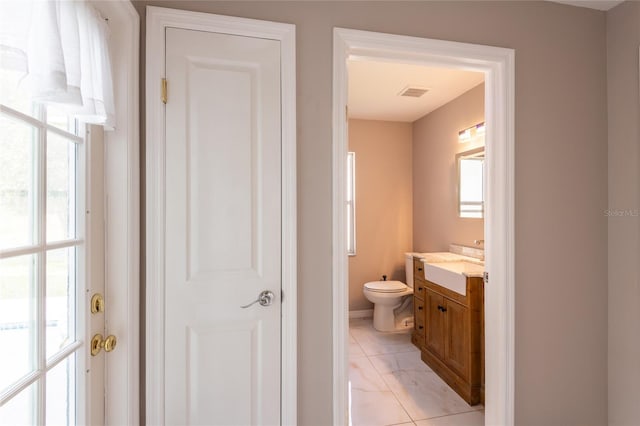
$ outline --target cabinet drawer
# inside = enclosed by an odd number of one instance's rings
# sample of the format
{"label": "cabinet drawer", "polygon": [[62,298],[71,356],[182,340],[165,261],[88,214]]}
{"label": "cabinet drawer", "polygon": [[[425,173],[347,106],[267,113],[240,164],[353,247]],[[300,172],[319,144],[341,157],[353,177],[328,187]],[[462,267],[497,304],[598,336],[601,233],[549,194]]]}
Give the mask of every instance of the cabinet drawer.
{"label": "cabinet drawer", "polygon": [[425,329],[425,323],[424,318],[422,318],[416,317],[415,322],[415,330],[417,335],[419,336],[421,341],[424,339]]}
{"label": "cabinet drawer", "polygon": [[421,260],[414,258],[414,279],[416,278],[424,280],[425,279],[424,270],[424,264]]}
{"label": "cabinet drawer", "polygon": [[414,279],[414,294],[415,298],[417,298],[421,300],[424,300],[424,296],[425,292],[426,284],[425,282],[419,279]]}

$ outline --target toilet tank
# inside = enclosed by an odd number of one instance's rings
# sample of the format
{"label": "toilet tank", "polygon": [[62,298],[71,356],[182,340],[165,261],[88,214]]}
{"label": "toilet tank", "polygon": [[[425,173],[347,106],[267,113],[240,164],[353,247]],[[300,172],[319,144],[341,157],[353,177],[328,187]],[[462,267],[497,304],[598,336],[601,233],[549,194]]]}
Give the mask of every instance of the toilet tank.
{"label": "toilet tank", "polygon": [[411,253],[405,253],[405,263],[406,281],[406,285],[411,288],[413,288],[414,284],[413,275],[413,254]]}

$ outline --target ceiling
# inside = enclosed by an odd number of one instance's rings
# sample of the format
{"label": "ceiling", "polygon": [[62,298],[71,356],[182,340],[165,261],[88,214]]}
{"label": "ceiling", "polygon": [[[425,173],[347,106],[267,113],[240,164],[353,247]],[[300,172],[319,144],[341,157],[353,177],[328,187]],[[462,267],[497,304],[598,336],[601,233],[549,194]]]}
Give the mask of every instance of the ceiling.
{"label": "ceiling", "polygon": [[[349,118],[406,122],[413,122],[457,97],[484,81],[484,73],[444,68],[439,68],[397,63],[356,60],[348,61],[349,88],[348,93],[348,106]],[[430,90],[419,98],[398,96],[406,86],[426,88]]]}
{"label": "ceiling", "polygon": [[610,9],[614,7],[623,2],[623,0],[591,0],[573,1],[553,0],[553,2],[566,4],[569,5],[588,8],[605,11]]}

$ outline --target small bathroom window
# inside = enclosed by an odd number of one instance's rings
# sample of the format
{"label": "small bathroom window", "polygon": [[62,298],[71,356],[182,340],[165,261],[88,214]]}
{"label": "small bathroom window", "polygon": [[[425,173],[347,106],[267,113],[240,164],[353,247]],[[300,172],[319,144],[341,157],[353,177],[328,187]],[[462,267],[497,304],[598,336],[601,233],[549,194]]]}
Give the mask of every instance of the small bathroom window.
{"label": "small bathroom window", "polygon": [[347,230],[347,253],[351,256],[355,256],[356,252],[355,214],[355,152],[347,152],[347,165],[346,170],[347,174],[346,179],[347,186],[346,190]]}

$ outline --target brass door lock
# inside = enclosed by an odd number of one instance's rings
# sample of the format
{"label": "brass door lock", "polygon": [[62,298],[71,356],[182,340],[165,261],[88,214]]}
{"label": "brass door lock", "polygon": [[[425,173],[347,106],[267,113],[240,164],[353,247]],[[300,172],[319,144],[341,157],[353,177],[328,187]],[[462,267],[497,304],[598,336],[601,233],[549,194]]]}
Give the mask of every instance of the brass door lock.
{"label": "brass door lock", "polygon": [[97,293],[92,296],[90,304],[92,314],[100,313],[104,312],[105,308],[105,304],[103,296],[99,293]]}
{"label": "brass door lock", "polygon": [[100,333],[93,336],[91,343],[91,355],[96,356],[103,348],[106,352],[110,352],[115,349],[117,342],[116,338],[113,334],[108,336],[103,341],[103,337]]}

